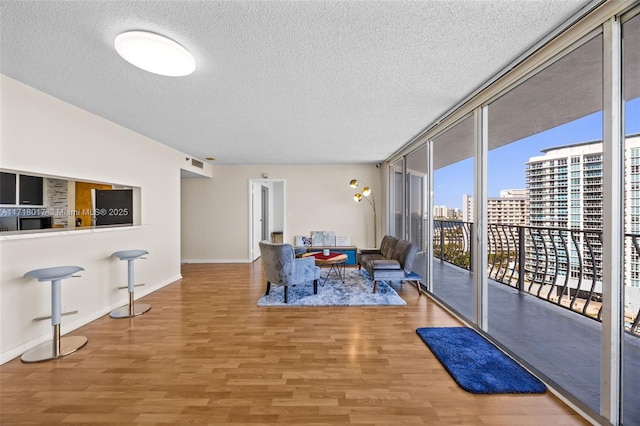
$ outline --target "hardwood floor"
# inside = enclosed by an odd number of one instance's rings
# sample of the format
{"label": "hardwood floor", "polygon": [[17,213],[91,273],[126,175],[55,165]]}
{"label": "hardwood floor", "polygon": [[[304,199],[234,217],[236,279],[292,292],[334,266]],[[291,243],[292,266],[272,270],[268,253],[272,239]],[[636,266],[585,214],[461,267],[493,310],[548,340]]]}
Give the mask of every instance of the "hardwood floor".
{"label": "hardwood floor", "polygon": [[549,392],[543,395],[473,395],[460,389],[415,333],[416,327],[460,325],[457,321],[425,296],[419,297],[413,285],[392,285],[408,303],[403,307],[260,308],[255,305],[265,288],[260,261],[250,264],[183,265],[183,279],[141,299],[153,307],[147,314],[133,319],[112,319],[107,315],[69,334],[86,335],[90,342],[78,352],[59,360],[26,365],[17,358],[0,367],[0,425],[106,424],[129,425],[161,424],[262,425],[282,424],[333,425],[343,424],[372,425],[560,425],[589,424]]}

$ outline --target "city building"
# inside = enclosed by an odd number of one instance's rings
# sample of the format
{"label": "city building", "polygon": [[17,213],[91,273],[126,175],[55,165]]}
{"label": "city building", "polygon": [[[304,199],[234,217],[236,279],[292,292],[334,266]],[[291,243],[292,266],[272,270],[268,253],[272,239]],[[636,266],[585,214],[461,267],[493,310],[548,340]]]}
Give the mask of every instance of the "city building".
{"label": "city building", "polygon": [[462,220],[462,214],[460,209],[448,207],[443,205],[444,206],[434,206],[433,211],[433,215],[435,219],[444,220]]}
{"label": "city building", "polygon": [[462,222],[474,222],[474,212],[473,197],[467,194],[463,194],[462,205]]}
{"label": "city building", "polygon": [[[529,192],[529,204],[526,216],[531,227],[544,229],[538,233],[528,232],[527,237],[527,270],[539,271],[540,250],[534,250],[534,244],[543,247],[568,247],[568,252],[561,250],[553,256],[546,255],[553,263],[534,280],[547,283],[562,282],[568,272],[570,287],[577,288],[579,279],[583,284],[594,283],[596,292],[602,293],[602,239],[600,235],[603,228],[603,149],[601,141],[590,141],[544,149],[543,155],[530,158],[526,168],[527,188]],[[625,229],[628,234],[640,234],[640,135],[631,135],[625,139],[625,188],[624,195],[625,209],[624,213]],[[640,262],[631,240],[627,239],[625,246],[625,285],[631,287],[627,305],[634,310],[640,305],[640,294],[634,289],[640,289]],[[549,229],[563,229],[554,233]]]}
{"label": "city building", "polygon": [[[487,221],[491,224],[501,224],[526,225],[526,208],[528,197],[528,189],[506,189],[500,191],[500,197],[488,197],[487,202]],[[463,194],[462,205],[463,205],[462,214],[462,220],[465,222],[474,222],[474,199],[471,195]]]}
{"label": "city building", "polygon": [[490,224],[513,225],[526,225],[526,206],[528,198],[526,189],[512,189],[508,190],[500,190],[500,197],[489,197],[487,200],[487,222]]}
{"label": "city building", "polygon": [[504,251],[515,253],[518,240],[517,232],[514,232],[514,226],[526,225],[526,207],[528,198],[526,189],[512,189],[508,190],[500,190],[500,197],[489,197],[487,200],[487,223],[489,228],[487,236],[489,240],[488,253],[496,253]]}
{"label": "city building", "polygon": [[442,205],[444,206],[434,206],[433,210],[433,214],[434,218],[446,218],[446,206]]}

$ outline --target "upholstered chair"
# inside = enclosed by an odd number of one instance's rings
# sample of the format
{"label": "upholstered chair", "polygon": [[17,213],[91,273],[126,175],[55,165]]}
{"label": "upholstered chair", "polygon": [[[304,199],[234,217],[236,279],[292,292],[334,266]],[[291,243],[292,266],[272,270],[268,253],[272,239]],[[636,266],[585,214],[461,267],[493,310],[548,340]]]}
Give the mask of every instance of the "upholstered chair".
{"label": "upholstered chair", "polygon": [[293,246],[290,244],[272,243],[263,240],[259,244],[261,255],[261,259],[267,280],[266,293],[268,296],[272,284],[284,285],[284,302],[287,303],[288,293],[288,287],[292,285],[301,285],[313,281],[314,294],[317,294],[317,284],[320,277],[320,268],[316,266],[314,257],[296,258]]}
{"label": "upholstered chair", "polygon": [[409,281],[415,283],[420,295],[420,276],[412,272],[412,268],[417,252],[418,247],[414,244],[405,240],[398,240],[392,237],[385,236],[379,252],[363,252],[359,258],[360,265],[364,267],[371,278],[374,280],[373,293],[377,293],[378,281],[382,280],[391,281],[395,280],[402,281]]}

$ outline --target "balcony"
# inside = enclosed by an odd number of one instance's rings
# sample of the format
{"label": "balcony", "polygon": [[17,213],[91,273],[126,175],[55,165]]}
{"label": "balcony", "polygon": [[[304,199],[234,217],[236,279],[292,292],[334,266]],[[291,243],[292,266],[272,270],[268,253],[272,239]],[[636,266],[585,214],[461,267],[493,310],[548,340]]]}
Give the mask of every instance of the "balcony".
{"label": "balcony", "polygon": [[[600,407],[601,321],[602,282],[601,263],[601,232],[550,228],[490,224],[487,231],[488,241],[488,328],[491,335],[502,347],[554,385],[563,389],[597,413]],[[434,227],[433,293],[436,298],[466,318],[473,319],[473,273],[468,270],[472,253],[471,241],[465,238],[473,233],[473,224],[466,223],[445,227],[436,220]],[[628,378],[640,369],[640,306],[628,305],[625,310],[625,366]],[[624,254],[630,258],[640,257],[640,235],[626,234]],[[640,424],[640,404],[627,403],[625,407],[626,424]],[[630,402],[640,394],[640,380],[626,380],[624,394]],[[640,294],[640,289],[629,286],[634,265],[626,261],[627,267],[625,292]],[[456,236],[455,241],[447,236]]]}
{"label": "balcony", "polygon": [[601,163],[602,159],[602,157],[600,156],[593,156],[589,157],[585,157],[584,159],[584,163]]}

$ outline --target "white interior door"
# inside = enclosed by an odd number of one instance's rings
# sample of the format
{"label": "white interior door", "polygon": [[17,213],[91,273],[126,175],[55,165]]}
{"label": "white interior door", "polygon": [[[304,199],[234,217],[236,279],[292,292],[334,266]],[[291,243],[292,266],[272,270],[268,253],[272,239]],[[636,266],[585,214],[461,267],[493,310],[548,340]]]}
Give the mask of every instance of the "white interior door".
{"label": "white interior door", "polygon": [[253,181],[251,185],[251,202],[252,206],[251,227],[251,256],[251,261],[255,260],[260,256],[259,243],[262,239],[262,217],[263,213],[262,198],[262,184],[257,181]]}
{"label": "white interior door", "polygon": [[284,239],[284,232],[286,228],[285,221],[285,210],[286,200],[285,179],[268,179],[249,179],[249,203],[250,207],[249,230],[249,260],[254,261],[260,256],[259,243],[262,240],[271,240],[272,231],[282,233]]}

